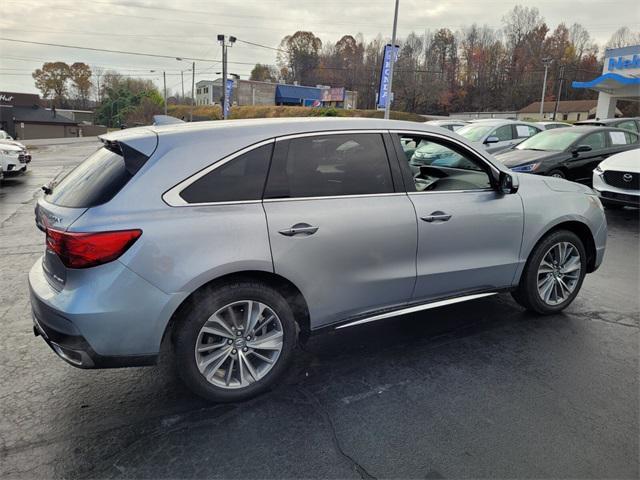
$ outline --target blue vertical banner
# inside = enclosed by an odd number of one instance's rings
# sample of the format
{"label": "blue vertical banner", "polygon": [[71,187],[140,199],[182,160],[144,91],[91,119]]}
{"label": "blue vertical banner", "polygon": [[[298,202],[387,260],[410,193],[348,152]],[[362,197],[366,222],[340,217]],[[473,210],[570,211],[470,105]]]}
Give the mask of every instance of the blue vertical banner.
{"label": "blue vertical banner", "polygon": [[378,94],[378,100],[377,104],[378,108],[385,108],[388,96],[392,94],[389,91],[389,81],[392,57],[394,55],[393,59],[394,63],[397,61],[399,46],[393,46],[390,44],[385,45],[379,85]]}
{"label": "blue vertical banner", "polygon": [[226,83],[225,96],[225,103],[223,107],[224,109],[223,114],[223,118],[227,118],[228,116],[231,100],[234,82],[233,79],[227,79]]}

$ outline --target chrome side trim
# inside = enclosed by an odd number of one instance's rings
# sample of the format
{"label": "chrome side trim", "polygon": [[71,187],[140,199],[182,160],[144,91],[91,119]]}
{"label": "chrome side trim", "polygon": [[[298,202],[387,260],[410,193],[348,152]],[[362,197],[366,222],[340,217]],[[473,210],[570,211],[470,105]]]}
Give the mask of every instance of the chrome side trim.
{"label": "chrome side trim", "polygon": [[387,129],[382,128],[380,129],[375,129],[333,130],[310,132],[295,134],[289,134],[277,137],[276,142],[298,138],[318,136],[333,135],[344,135],[353,134],[372,133],[383,134],[387,132]]}
{"label": "chrome side trim", "polygon": [[401,196],[405,196],[408,194],[405,192],[394,192],[390,193],[366,194],[341,195],[333,196],[300,197],[291,197],[267,199],[262,200],[265,203],[270,203],[279,202],[294,201],[317,200],[335,199],[356,198],[386,197]]}
{"label": "chrome side trim", "polygon": [[162,195],[162,199],[170,206],[177,207],[190,206],[199,206],[227,204],[260,203],[261,199],[242,201],[218,202],[188,203],[179,195],[181,191],[196,181],[209,173],[241,155],[268,144],[274,143],[276,139],[273,138],[257,143],[244,148],[219,160],[177,184]]}
{"label": "chrome side trim", "polygon": [[459,190],[437,191],[408,192],[408,196],[419,195],[443,194],[454,193],[466,193],[489,192],[495,192],[495,190],[491,188],[486,188],[482,189],[477,189]]}
{"label": "chrome side trim", "polygon": [[442,300],[406,308],[369,317],[351,322],[335,327],[336,330],[375,321],[425,310],[458,303],[494,295],[495,295],[499,292],[488,292],[486,293],[482,293],[469,295]]}

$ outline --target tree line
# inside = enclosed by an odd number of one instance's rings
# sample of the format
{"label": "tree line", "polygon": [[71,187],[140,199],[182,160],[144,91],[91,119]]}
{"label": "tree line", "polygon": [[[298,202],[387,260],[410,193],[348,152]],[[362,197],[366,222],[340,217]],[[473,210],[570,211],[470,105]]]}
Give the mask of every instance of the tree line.
{"label": "tree line", "polygon": [[[414,32],[398,41],[399,51],[394,77],[394,109],[419,113],[443,114],[464,111],[517,110],[540,98],[546,61],[549,65],[547,80],[546,100],[556,99],[561,70],[565,79],[561,100],[595,99],[595,91],[571,88],[571,82],[589,80],[601,74],[603,65],[600,49],[584,26],[576,23],[570,26],[561,23],[551,30],[537,8],[516,6],[502,18],[502,28],[498,29],[474,24],[456,31],[446,28],[418,33]],[[358,91],[358,108],[375,108],[384,45],[389,42],[381,36],[365,42],[362,35],[345,35],[336,42],[324,42],[311,31],[298,31],[283,38],[276,56],[275,65],[256,64],[251,73],[250,79],[308,85],[329,85]],[[611,48],[640,43],[640,34],[622,26],[611,38],[604,48]]]}

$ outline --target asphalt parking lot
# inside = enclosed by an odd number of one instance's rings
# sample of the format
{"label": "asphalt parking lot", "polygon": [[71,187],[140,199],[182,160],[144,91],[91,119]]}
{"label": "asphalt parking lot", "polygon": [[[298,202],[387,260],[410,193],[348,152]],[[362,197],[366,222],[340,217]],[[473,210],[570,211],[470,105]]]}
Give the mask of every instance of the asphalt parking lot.
{"label": "asphalt parking lot", "polygon": [[170,360],[151,368],[93,371],[75,369],[57,358],[40,338],[33,337],[27,286],[27,271],[43,252],[44,236],[34,226],[33,205],[39,186],[86,156],[97,144],[86,143],[37,148],[28,175],[4,181],[0,193],[0,326],[0,478],[460,478],[639,478],[639,326],[640,298],[639,217],[638,210],[608,211],[609,237],[604,265],[586,280],[578,298],[563,314],[541,318],[524,312],[507,294],[313,337],[299,352],[286,378],[275,390],[243,404],[211,405],[192,395],[176,378]]}

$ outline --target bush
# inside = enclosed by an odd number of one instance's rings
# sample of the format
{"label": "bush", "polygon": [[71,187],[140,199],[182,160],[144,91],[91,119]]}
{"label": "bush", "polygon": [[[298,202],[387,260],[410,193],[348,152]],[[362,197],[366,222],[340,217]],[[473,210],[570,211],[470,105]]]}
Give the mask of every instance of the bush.
{"label": "bush", "polygon": [[[318,108],[314,107],[253,105],[251,106],[237,106],[231,107],[229,118],[234,119],[265,118],[298,117],[354,117],[383,118],[385,112],[374,110],[349,110],[331,107]],[[194,117],[199,119],[204,118],[212,120],[218,120],[222,118],[220,105],[194,106]],[[417,114],[405,112],[391,111],[391,119],[419,122],[425,122],[425,118]],[[168,105],[168,114],[180,118],[189,119],[190,105]]]}

